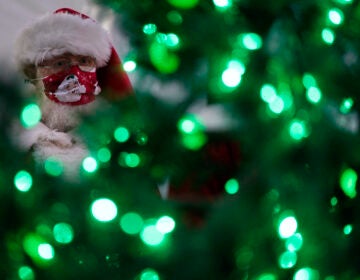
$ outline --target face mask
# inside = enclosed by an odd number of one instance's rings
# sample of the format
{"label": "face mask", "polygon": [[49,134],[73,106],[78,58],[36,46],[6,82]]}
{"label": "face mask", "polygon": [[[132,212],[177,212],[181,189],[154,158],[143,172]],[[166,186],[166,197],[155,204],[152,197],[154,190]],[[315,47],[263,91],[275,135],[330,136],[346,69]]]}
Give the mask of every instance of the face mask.
{"label": "face mask", "polygon": [[58,103],[66,105],[83,105],[91,102],[95,100],[95,96],[99,94],[101,90],[98,84],[96,73],[96,67],[91,71],[86,72],[81,70],[78,66],[74,65],[68,70],[63,71],[58,73],[47,76],[42,79],[44,86],[45,95],[51,100]]}

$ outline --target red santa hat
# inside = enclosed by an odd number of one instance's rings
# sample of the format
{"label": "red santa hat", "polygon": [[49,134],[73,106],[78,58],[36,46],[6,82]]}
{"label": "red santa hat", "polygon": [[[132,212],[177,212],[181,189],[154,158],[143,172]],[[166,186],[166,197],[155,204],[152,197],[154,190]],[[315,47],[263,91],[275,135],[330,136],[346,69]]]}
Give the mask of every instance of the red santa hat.
{"label": "red santa hat", "polygon": [[126,73],[123,69],[121,61],[115,49],[112,44],[107,31],[99,24],[88,16],[68,8],[61,8],[50,14],[47,14],[31,24],[24,29],[18,38],[15,47],[16,59],[20,69],[25,70],[27,66],[37,65],[43,61],[62,54],[67,53],[90,56],[94,57],[96,61],[98,80],[103,93],[109,98],[113,98],[125,96],[132,94],[132,87],[129,79]]}

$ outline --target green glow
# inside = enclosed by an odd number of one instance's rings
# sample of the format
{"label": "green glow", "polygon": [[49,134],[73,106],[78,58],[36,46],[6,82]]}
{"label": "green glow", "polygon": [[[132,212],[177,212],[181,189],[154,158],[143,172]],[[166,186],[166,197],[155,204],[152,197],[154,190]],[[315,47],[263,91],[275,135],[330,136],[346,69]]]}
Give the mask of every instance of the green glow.
{"label": "green glow", "polygon": [[224,70],[221,77],[223,84],[228,87],[231,88],[237,87],[240,84],[242,76],[245,72],[245,67],[243,63],[237,60],[231,60],[228,64],[227,69]]}
{"label": "green glow", "polygon": [[39,122],[41,119],[41,111],[38,105],[34,104],[27,104],[23,109],[21,113],[21,121],[24,127],[29,128],[34,126],[39,123]]}
{"label": "green glow", "polygon": [[136,137],[136,142],[140,145],[145,145],[148,141],[148,136],[144,133],[141,132],[137,134]]}
{"label": "green glow", "polygon": [[83,160],[82,165],[83,168],[86,172],[91,173],[95,172],[98,168],[98,164],[95,158],[88,156],[90,157],[87,157]]}
{"label": "green glow", "polygon": [[239,184],[237,180],[233,178],[231,179],[229,179],[225,184],[225,191],[229,194],[236,194],[239,190]]}
{"label": "green glow", "polygon": [[279,258],[278,260],[279,264],[280,267],[284,269],[289,269],[293,267],[296,264],[297,260],[297,254],[294,252],[287,251],[283,253],[282,253]]}
{"label": "green glow", "polygon": [[341,175],[340,178],[340,186],[343,191],[345,194],[346,195],[351,198],[355,198],[357,194],[356,189],[357,178],[358,178],[357,174],[353,169],[349,168],[345,170],[344,170]]}
{"label": "green glow", "polygon": [[303,243],[303,239],[301,234],[299,233],[297,233],[289,237],[286,241],[286,248],[290,251],[297,251],[302,248]]}
{"label": "green glow", "polygon": [[190,9],[195,7],[199,2],[199,0],[167,0],[171,5],[177,8],[186,9]]}
{"label": "green glow", "polygon": [[232,1],[230,0],[213,0],[214,5],[218,8],[225,9],[223,8],[228,8],[232,6]]}
{"label": "green glow", "polygon": [[338,203],[338,199],[336,197],[332,197],[330,201],[331,204],[334,208]]}
{"label": "green glow", "polygon": [[183,20],[183,19],[180,13],[176,11],[171,11],[167,14],[167,18],[169,21],[170,22],[175,25],[179,25],[182,24]]}
{"label": "green glow", "polygon": [[353,3],[353,0],[333,0],[336,2],[340,4],[345,5]]}
{"label": "green glow", "polygon": [[307,136],[307,133],[305,124],[303,121],[296,119],[292,121],[289,126],[289,133],[291,137],[295,140],[300,140]]}
{"label": "green glow", "polygon": [[321,35],[324,42],[329,45],[333,44],[333,43],[335,40],[335,35],[334,31],[328,28],[324,28],[322,31]]}
{"label": "green glow", "polygon": [[116,204],[111,200],[107,198],[101,198],[94,201],[91,206],[91,213],[95,219],[101,222],[107,222],[112,221],[116,217],[118,212]]}
{"label": "green glow", "polygon": [[192,134],[203,130],[204,128],[203,124],[200,121],[195,115],[191,114],[187,114],[179,120],[177,126],[180,132],[187,134]]}
{"label": "green glow", "polygon": [[135,71],[135,70],[137,66],[136,62],[132,60],[127,60],[129,61],[125,61],[123,64],[123,67],[125,71],[129,73]]}
{"label": "green glow", "polygon": [[315,270],[310,268],[300,268],[294,275],[293,280],[320,280],[318,271]]}
{"label": "green glow", "polygon": [[261,48],[262,46],[262,39],[258,34],[254,33],[247,33],[242,35],[241,34],[242,41],[242,45],[243,43],[244,47],[250,50],[256,50]]}
{"label": "green glow", "polygon": [[316,87],[317,85],[317,83],[314,77],[310,74],[309,73],[305,73],[303,76],[302,81],[303,84],[306,89],[308,89],[312,87]]}
{"label": "green glow", "polygon": [[110,161],[111,157],[111,152],[108,148],[104,147],[102,148],[100,148],[97,153],[97,157],[99,161],[104,163]]}
{"label": "green glow", "polygon": [[296,232],[297,228],[297,220],[292,216],[287,216],[280,221],[278,231],[280,237],[283,238],[288,238],[294,234]]}
{"label": "green glow", "polygon": [[343,229],[343,231],[345,235],[349,235],[352,231],[353,229],[352,225],[348,224],[349,225],[345,225]]}
{"label": "green glow", "polygon": [[255,279],[257,280],[275,280],[279,279],[273,274],[269,273],[264,273],[262,274]]}
{"label": "green glow", "polygon": [[173,218],[168,216],[163,216],[158,220],[156,224],[156,228],[160,233],[164,234],[172,232],[174,229],[176,224]]}
{"label": "green glow", "polygon": [[191,150],[198,150],[205,145],[207,141],[207,137],[206,136],[203,132],[199,131],[199,132],[188,134],[182,134],[181,141],[184,147]]}
{"label": "green glow", "polygon": [[63,172],[63,165],[62,161],[54,157],[50,157],[46,159],[44,164],[44,168],[47,174],[48,174],[55,177],[60,176]]}
{"label": "green glow", "polygon": [[354,102],[352,98],[347,98],[343,100],[341,105],[340,108],[341,113],[345,114],[349,113],[351,109],[353,106]]}
{"label": "green glow", "polygon": [[62,244],[66,244],[71,243],[74,237],[74,234],[72,226],[66,223],[59,223],[54,226],[53,231],[54,239],[58,242]]}
{"label": "green glow", "polygon": [[40,257],[46,260],[50,260],[54,258],[55,257],[55,253],[54,249],[50,244],[46,243],[43,243],[38,246],[38,253]]}
{"label": "green glow", "polygon": [[138,214],[134,212],[130,212],[123,215],[120,221],[120,226],[123,231],[128,234],[132,235],[140,233],[141,229],[142,230],[144,222],[143,221],[142,217]]}
{"label": "green glow", "polygon": [[166,74],[170,74],[176,72],[180,64],[180,60],[178,56],[176,54],[169,51],[167,46],[163,43],[160,43],[156,41],[154,41],[151,45],[149,49],[149,52],[150,60],[154,67],[161,73]]}
{"label": "green glow", "polygon": [[143,32],[147,35],[151,35],[155,33],[156,33],[157,29],[157,26],[156,25],[152,23],[147,23],[149,24],[145,24],[143,27]]}
{"label": "green glow", "polygon": [[265,84],[261,87],[260,91],[260,95],[262,100],[268,103],[275,101],[277,94],[276,90],[274,86],[270,84]]}
{"label": "green glow", "polygon": [[165,38],[165,42],[164,42],[166,46],[173,49],[177,49],[179,47],[180,43],[180,39],[177,34],[172,33],[168,33]]}
{"label": "green glow", "polygon": [[282,113],[285,107],[285,105],[283,99],[281,97],[277,96],[273,101],[268,104],[269,108],[273,113],[278,114]]}
{"label": "green glow", "polygon": [[128,129],[124,127],[117,127],[114,132],[114,137],[116,141],[122,143],[127,141],[130,137],[130,133]]}
{"label": "green glow", "polygon": [[329,20],[335,25],[339,25],[343,22],[344,18],[344,14],[343,13],[340,9],[334,8],[333,8],[329,10],[328,15]]}
{"label": "green glow", "polygon": [[29,191],[32,186],[33,180],[32,181],[32,176],[27,171],[23,170],[22,170],[18,172],[17,173],[14,178],[14,182],[15,186],[18,190],[22,192],[26,192]]}
{"label": "green glow", "polygon": [[129,167],[134,168],[138,166],[139,166],[139,165],[141,161],[139,156],[135,153],[128,153],[125,157],[125,164]]}
{"label": "green glow", "polygon": [[315,87],[311,86],[313,87],[309,87],[306,93],[306,98],[307,96],[308,101],[315,104],[320,102],[322,95],[322,94],[319,88]]}
{"label": "green glow", "polygon": [[149,225],[144,227],[140,234],[141,239],[146,245],[151,246],[157,246],[161,244],[164,239],[164,234],[157,230],[156,225]]}
{"label": "green glow", "polygon": [[140,280],[160,280],[160,278],[158,274],[155,270],[149,268],[147,269],[146,269],[142,271],[140,276]]}
{"label": "green glow", "polygon": [[20,279],[21,280],[35,280],[35,275],[31,267],[27,266],[21,266],[18,271],[18,275]]}

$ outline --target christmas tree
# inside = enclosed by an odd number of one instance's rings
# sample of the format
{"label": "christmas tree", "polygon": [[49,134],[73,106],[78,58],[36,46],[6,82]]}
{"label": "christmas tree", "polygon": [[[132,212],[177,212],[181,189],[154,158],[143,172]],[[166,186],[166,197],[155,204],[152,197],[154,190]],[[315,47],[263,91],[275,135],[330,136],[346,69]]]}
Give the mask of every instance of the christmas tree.
{"label": "christmas tree", "polygon": [[124,69],[131,75],[137,99],[116,103],[83,120],[79,133],[89,140],[92,154],[83,161],[81,175],[77,180],[69,180],[63,174],[62,163],[51,157],[42,165],[37,164],[29,154],[17,150],[12,141],[9,123],[18,118],[26,128],[40,121],[41,113],[33,100],[24,99],[17,81],[1,82],[1,183],[0,187],[2,247],[0,251],[2,279],[133,279],[146,280],[169,279],[206,279],[307,280],[360,279],[358,246],[360,238],[359,203],[356,190],[359,165],[357,94],[358,90],[360,3],[350,0],[296,1],[201,0],[133,1],[98,0],[97,3],[114,11],[118,24],[128,36],[131,48],[123,60]]}

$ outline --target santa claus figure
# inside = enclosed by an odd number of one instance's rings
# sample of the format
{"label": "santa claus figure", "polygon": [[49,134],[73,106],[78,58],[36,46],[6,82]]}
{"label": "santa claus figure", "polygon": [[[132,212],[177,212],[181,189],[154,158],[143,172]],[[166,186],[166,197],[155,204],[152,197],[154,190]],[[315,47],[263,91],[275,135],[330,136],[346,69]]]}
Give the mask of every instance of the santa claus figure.
{"label": "santa claus figure", "polygon": [[68,8],[63,8],[42,17],[25,28],[21,33],[16,43],[16,60],[26,79],[34,85],[38,94],[38,102],[41,109],[42,117],[41,122],[36,126],[30,129],[24,129],[18,138],[21,146],[26,149],[31,150],[37,160],[42,161],[53,156],[63,163],[66,172],[76,174],[82,161],[88,154],[85,143],[72,132],[78,126],[83,114],[93,113],[101,100],[112,98],[128,96],[132,94],[132,88],[128,77],[122,68],[121,62],[112,44],[107,31],[97,22],[85,15]]}

